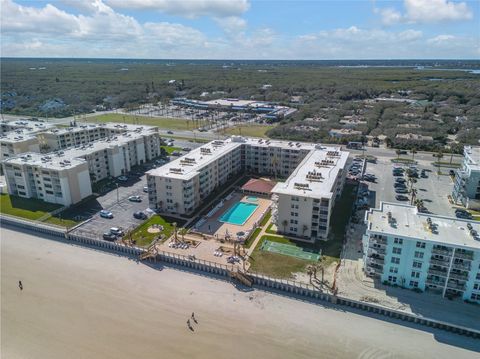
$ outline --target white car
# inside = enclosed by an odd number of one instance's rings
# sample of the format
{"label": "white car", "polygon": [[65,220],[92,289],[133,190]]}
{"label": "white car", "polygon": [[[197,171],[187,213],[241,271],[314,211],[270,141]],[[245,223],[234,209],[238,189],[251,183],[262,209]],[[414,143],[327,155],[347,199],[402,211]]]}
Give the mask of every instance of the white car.
{"label": "white car", "polygon": [[148,193],[148,186],[144,186],[143,188],[143,192]]}
{"label": "white car", "polygon": [[110,233],[116,235],[116,236],[120,236],[123,235],[123,231],[119,228],[117,227],[114,227],[110,228]]}
{"label": "white car", "polygon": [[134,202],[141,202],[142,200],[140,196],[136,195],[137,196],[132,196],[128,197],[128,200]]}

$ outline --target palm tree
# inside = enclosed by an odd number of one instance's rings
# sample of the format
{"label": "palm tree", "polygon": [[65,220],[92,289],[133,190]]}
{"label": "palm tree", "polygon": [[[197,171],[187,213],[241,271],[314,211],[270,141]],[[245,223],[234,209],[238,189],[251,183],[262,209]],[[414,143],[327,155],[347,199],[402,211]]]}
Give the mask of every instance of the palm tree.
{"label": "palm tree", "polygon": [[432,155],[437,158],[437,162],[440,162],[441,158],[443,158],[444,155],[443,154],[441,150],[439,151],[437,152],[439,153]]}
{"label": "palm tree", "polygon": [[417,152],[416,148],[412,148],[410,152],[411,152],[412,156],[412,161],[414,161],[414,157]]}
{"label": "palm tree", "polygon": [[182,241],[184,241],[184,237],[186,233],[187,235],[187,231],[188,232],[186,228],[180,228],[178,232],[179,232],[179,233],[182,237]]}
{"label": "palm tree", "polygon": [[397,161],[400,157],[401,151],[402,150],[398,149],[395,151],[397,155]]}

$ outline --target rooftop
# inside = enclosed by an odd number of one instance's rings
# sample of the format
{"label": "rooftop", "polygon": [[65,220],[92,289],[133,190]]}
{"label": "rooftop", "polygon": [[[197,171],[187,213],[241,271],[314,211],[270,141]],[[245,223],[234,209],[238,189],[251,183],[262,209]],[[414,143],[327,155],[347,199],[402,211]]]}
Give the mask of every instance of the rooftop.
{"label": "rooftop", "polygon": [[[74,164],[76,159],[80,159],[88,155],[108,148],[112,148],[129,142],[133,140],[142,138],[141,134],[129,133],[128,134],[115,136],[88,143],[84,145],[79,145],[67,149],[49,153],[47,154],[35,154],[35,156],[31,153],[21,154],[6,161],[12,164],[23,164],[27,162],[33,165],[37,165],[45,167],[46,162],[50,168],[59,169],[69,167],[61,164],[63,162],[68,164],[70,162]],[[45,161],[50,159],[53,161]]]}
{"label": "rooftop", "polygon": [[14,130],[0,135],[0,142],[5,143],[12,143],[25,141],[36,140],[36,136],[30,131],[26,129],[17,129],[19,130]]}
{"label": "rooftop", "polygon": [[[370,209],[365,216],[368,221],[368,230],[387,235],[406,237],[448,245],[460,247],[468,247],[476,249],[480,249],[480,240],[476,240],[470,233],[466,225],[470,223],[474,230],[480,233],[480,223],[476,222],[449,217],[420,213],[415,206],[406,205],[381,202],[379,209]],[[428,223],[428,218],[430,218],[434,229],[430,230]],[[390,212],[393,221],[389,222],[388,217]]]}
{"label": "rooftop", "polygon": [[333,195],[332,191],[339,172],[344,168],[349,155],[349,153],[341,150],[339,147],[325,147],[317,146],[314,150],[310,151],[299,165],[287,179],[286,181],[277,183],[272,192],[277,193],[302,196],[306,196],[316,198],[331,198]]}
{"label": "rooftop", "polygon": [[464,154],[468,156],[469,162],[469,166],[471,169],[479,171],[480,169],[480,146],[465,146],[464,149]]}
{"label": "rooftop", "polygon": [[85,163],[86,163],[86,160],[79,158],[75,158],[67,159],[63,156],[50,153],[51,154],[43,154],[31,152],[27,152],[29,153],[24,153],[19,156],[10,159],[4,160],[5,165],[9,164],[16,165],[23,165],[27,164],[33,166],[37,166],[44,169],[60,170],[65,169],[73,168]]}
{"label": "rooftop", "polygon": [[109,123],[104,123],[100,124],[84,124],[73,127],[60,128],[52,129],[46,133],[54,133],[57,135],[68,133],[72,133],[98,129],[108,129],[119,133],[124,132],[138,132],[140,133],[153,131],[158,128],[155,126],[135,125],[131,124]]}
{"label": "rooftop", "polygon": [[14,120],[10,121],[6,120],[1,120],[0,123],[1,127],[7,126],[12,129],[24,129],[28,130],[33,133],[37,132],[44,131],[54,128],[55,128],[55,126],[49,123],[42,122],[38,121],[24,120]]}

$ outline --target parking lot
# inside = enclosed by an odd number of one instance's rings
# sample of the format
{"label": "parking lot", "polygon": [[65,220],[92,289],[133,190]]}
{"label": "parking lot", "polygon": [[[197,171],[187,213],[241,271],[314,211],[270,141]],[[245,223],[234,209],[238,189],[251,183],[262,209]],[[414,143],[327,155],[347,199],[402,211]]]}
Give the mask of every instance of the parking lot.
{"label": "parking lot", "polygon": [[[453,182],[448,173],[439,175],[436,168],[425,160],[417,164],[419,176],[416,181],[413,186],[417,191],[417,199],[422,199],[428,212],[439,215],[454,216],[455,214],[454,209],[448,200],[448,195],[451,194],[453,187]],[[365,173],[370,173],[376,176],[376,182],[364,182],[368,187],[370,191],[370,206],[378,208],[380,201],[388,202],[409,204],[409,201],[397,201],[394,187],[395,179],[392,173],[394,165],[389,158],[380,157],[375,164],[367,162]],[[426,179],[420,176],[422,170],[425,170]],[[410,194],[404,194],[410,198]],[[408,166],[401,166],[406,169]],[[402,177],[406,179],[406,174]]]}

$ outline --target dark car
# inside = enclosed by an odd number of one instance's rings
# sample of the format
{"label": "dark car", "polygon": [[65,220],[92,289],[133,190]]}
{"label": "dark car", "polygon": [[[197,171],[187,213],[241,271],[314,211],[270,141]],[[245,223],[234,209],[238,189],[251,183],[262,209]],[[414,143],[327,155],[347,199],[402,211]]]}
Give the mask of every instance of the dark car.
{"label": "dark car", "polygon": [[397,177],[402,176],[403,176],[403,172],[398,171],[394,171],[392,172],[393,176]]}
{"label": "dark car", "polygon": [[143,220],[147,219],[147,215],[143,212],[139,211],[138,212],[134,212],[133,215],[134,218]]}
{"label": "dark car", "polygon": [[397,188],[406,188],[406,184],[404,183],[396,182],[395,184],[394,182],[394,187]]}
{"label": "dark car", "polygon": [[174,134],[174,132],[172,131],[167,131],[167,134]]}
{"label": "dark car", "polygon": [[116,239],[116,235],[113,234],[109,232],[107,232],[103,234],[103,239],[109,241],[114,241]]}
{"label": "dark car", "polygon": [[404,194],[408,193],[408,190],[405,188],[396,188],[395,191],[397,194]]}
{"label": "dark car", "polygon": [[410,199],[406,196],[401,194],[399,194],[395,196],[396,200],[401,201],[407,201]]}
{"label": "dark car", "polygon": [[407,181],[403,178],[396,178],[395,181],[397,183],[404,183]]}
{"label": "dark car", "polygon": [[455,176],[455,171],[453,170],[449,170],[449,175],[451,176]]}
{"label": "dark car", "polygon": [[472,219],[472,215],[471,214],[467,212],[468,213],[460,212],[456,212],[456,217],[462,219]]}

